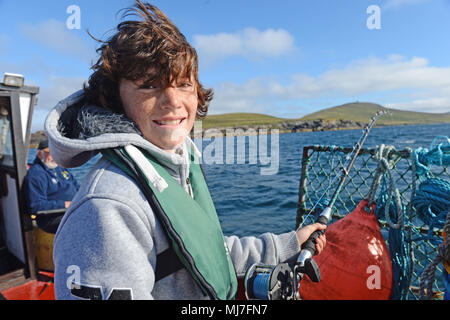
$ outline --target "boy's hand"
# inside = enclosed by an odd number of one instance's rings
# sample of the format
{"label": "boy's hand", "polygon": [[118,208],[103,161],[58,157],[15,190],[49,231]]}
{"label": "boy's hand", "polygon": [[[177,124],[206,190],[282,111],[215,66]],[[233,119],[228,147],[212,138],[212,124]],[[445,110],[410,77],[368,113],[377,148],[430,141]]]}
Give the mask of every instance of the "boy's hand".
{"label": "boy's hand", "polygon": [[[304,227],[297,231],[297,238],[299,242],[300,247],[301,246],[308,240],[312,233],[313,233],[317,230],[323,230],[327,228],[328,227],[320,223],[316,223]],[[326,238],[325,234],[319,236],[316,240],[316,254],[320,254],[325,246],[326,244]]]}

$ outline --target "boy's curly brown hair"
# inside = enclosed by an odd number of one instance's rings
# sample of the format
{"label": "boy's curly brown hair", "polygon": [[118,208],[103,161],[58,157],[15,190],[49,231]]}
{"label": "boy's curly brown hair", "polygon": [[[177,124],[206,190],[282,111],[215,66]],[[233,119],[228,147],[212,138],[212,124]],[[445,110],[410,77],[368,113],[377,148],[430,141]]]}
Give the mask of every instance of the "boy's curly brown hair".
{"label": "boy's curly brown hair", "polygon": [[[178,79],[190,78],[193,76],[197,90],[198,98],[197,118],[202,118],[206,116],[209,104],[213,97],[212,89],[204,89],[198,79],[198,57],[196,51],[187,41],[185,37],[174,24],[163,12],[153,5],[137,0],[134,6],[125,10],[122,18],[133,15],[142,17],[141,21],[128,20],[121,23],[117,26],[117,31],[108,41],[102,41],[92,37],[103,44],[96,50],[100,56],[97,62],[92,66],[93,74],[89,77],[88,85],[84,84],[84,100],[88,103],[101,106],[117,113],[124,113],[119,92],[119,83],[122,78],[132,81],[142,80],[152,82],[156,76],[163,86],[174,83]],[[154,76],[148,75],[150,67],[156,68],[157,72]]]}

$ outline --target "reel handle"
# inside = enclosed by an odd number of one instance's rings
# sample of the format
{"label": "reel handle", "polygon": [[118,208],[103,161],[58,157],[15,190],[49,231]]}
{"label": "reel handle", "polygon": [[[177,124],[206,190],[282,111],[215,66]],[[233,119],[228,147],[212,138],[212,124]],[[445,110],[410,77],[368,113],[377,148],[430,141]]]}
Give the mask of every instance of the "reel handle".
{"label": "reel handle", "polygon": [[305,274],[309,277],[312,282],[320,282],[321,278],[321,275],[320,270],[317,264],[314,259],[310,258],[305,261],[305,262],[303,266],[298,266],[295,270],[303,274]]}

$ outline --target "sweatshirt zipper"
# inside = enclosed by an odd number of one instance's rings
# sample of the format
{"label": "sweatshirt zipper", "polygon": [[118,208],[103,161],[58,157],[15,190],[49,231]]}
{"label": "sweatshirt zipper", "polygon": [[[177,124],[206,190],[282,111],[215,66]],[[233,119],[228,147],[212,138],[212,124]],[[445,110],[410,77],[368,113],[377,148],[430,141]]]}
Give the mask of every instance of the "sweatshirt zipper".
{"label": "sweatshirt zipper", "polygon": [[193,197],[191,184],[190,183],[190,179],[188,176],[186,179],[186,183],[188,188],[188,192],[191,197]]}

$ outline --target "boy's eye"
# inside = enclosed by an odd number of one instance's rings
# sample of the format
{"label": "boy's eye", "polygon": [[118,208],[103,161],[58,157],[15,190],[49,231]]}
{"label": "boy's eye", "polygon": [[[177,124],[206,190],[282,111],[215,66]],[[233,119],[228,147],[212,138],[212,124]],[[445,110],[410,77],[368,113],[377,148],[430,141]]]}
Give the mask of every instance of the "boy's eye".
{"label": "boy's eye", "polygon": [[190,82],[182,82],[177,85],[177,86],[182,89],[187,90],[192,90],[193,86],[194,85]]}
{"label": "boy's eye", "polygon": [[146,84],[139,86],[139,89],[147,90],[150,89],[156,89],[156,86],[151,84]]}

